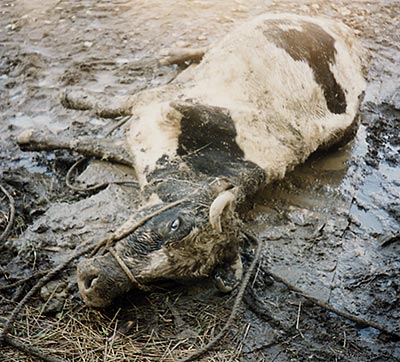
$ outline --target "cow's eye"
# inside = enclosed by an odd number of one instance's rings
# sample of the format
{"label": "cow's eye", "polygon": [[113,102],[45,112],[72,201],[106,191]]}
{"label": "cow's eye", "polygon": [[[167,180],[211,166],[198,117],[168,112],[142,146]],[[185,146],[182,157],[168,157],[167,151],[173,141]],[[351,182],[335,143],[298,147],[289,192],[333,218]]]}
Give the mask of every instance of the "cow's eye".
{"label": "cow's eye", "polygon": [[181,222],[180,218],[178,218],[176,219],[171,222],[169,227],[170,231],[174,231],[178,230],[181,224]]}

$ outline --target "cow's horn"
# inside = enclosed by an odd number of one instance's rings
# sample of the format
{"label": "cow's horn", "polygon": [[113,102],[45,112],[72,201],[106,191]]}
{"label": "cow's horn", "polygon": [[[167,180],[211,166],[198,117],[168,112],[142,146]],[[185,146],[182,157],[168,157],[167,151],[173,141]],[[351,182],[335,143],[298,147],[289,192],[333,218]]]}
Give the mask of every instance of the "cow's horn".
{"label": "cow's horn", "polygon": [[209,220],[212,227],[220,233],[222,232],[221,221],[221,216],[224,210],[233,203],[236,197],[234,193],[231,188],[231,190],[227,190],[220,193],[212,203],[210,207],[209,214]]}

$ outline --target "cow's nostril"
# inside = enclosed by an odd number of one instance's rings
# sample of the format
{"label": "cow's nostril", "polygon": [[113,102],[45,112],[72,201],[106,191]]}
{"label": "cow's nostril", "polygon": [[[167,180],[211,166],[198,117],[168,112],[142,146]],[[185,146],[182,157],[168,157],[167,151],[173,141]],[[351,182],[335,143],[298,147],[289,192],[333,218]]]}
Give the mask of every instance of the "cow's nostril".
{"label": "cow's nostril", "polygon": [[98,277],[95,275],[90,275],[92,276],[87,276],[84,281],[84,286],[85,290],[87,290],[91,288],[96,280],[97,280]]}

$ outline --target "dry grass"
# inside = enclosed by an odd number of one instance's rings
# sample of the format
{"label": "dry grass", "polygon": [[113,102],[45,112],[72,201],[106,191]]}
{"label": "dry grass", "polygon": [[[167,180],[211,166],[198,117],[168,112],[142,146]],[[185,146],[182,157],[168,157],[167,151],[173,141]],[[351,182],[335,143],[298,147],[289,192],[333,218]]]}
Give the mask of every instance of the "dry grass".
{"label": "dry grass", "polygon": [[[46,354],[70,361],[88,362],[137,361],[176,361],[203,346],[216,335],[228,318],[233,301],[232,296],[217,296],[212,293],[189,295],[183,295],[180,290],[169,292],[161,292],[139,295],[135,303],[129,300],[120,306],[108,311],[89,309],[76,300],[66,300],[61,311],[51,316],[42,314],[43,304],[39,299],[24,308],[16,322],[12,333],[14,338],[20,342],[39,349]],[[237,324],[216,349],[204,357],[200,361],[239,361],[248,325],[242,325],[238,320]],[[8,346],[0,349],[0,361],[10,361],[31,362],[39,360],[20,352],[12,347]],[[12,309],[12,302],[3,297],[2,305],[8,304],[7,309]],[[196,298],[200,295],[204,296],[200,299]]]}

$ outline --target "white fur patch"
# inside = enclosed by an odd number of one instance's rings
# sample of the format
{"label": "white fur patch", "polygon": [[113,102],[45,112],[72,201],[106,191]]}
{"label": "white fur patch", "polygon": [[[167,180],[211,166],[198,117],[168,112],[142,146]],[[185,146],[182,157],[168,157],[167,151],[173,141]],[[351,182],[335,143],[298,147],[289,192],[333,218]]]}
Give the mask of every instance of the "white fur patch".
{"label": "white fur patch", "polygon": [[135,166],[138,177],[138,182],[142,185],[147,182],[145,175],[155,169],[156,161],[163,156],[174,157],[178,146],[178,139],[180,132],[180,122],[182,115],[168,104],[170,102],[162,102],[158,103],[151,103],[134,110],[135,114],[138,116],[138,120],[132,123],[129,131],[128,142],[130,146],[130,150],[133,154],[135,159]]}

